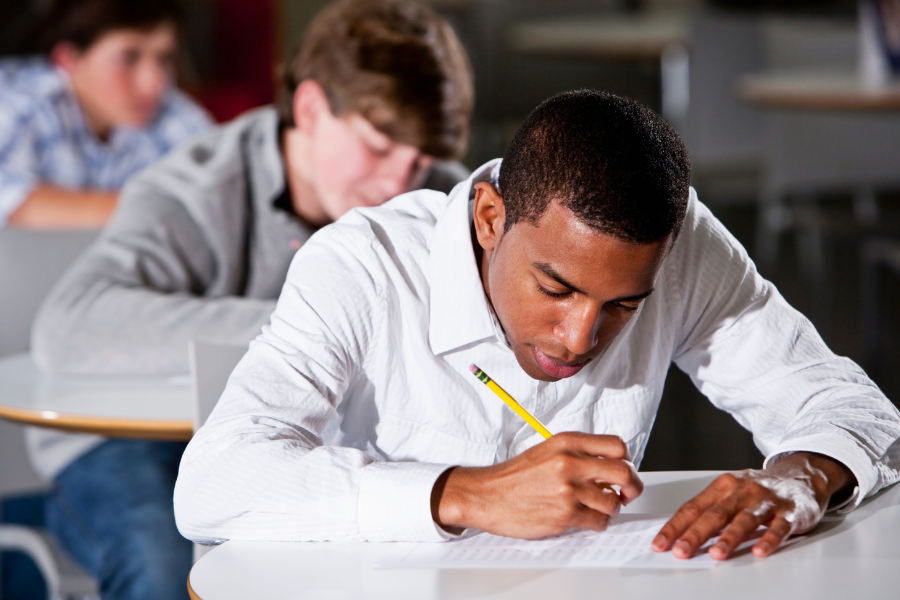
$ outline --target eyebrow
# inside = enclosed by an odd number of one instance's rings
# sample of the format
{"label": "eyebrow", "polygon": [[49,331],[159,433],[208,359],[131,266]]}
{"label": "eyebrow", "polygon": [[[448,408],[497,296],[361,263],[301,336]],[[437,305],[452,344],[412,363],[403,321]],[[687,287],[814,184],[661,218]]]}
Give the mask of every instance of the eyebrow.
{"label": "eyebrow", "polygon": [[[569,282],[556,271],[549,263],[537,262],[532,265],[540,271],[558,283],[578,293],[584,294],[583,291]],[[611,300],[611,302],[633,302],[645,299],[655,291],[654,286],[647,291],[634,295]]]}

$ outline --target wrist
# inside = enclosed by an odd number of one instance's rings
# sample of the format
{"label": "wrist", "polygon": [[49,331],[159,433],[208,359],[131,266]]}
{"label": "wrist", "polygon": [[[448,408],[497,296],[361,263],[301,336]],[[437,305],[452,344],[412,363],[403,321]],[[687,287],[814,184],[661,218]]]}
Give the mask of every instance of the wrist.
{"label": "wrist", "polygon": [[796,452],[778,462],[773,468],[792,471],[798,468],[808,477],[817,497],[821,499],[823,506],[830,506],[842,501],[851,493],[856,483],[856,479],[852,472],[842,463],[828,456],[812,452]]}
{"label": "wrist", "polygon": [[471,525],[469,518],[472,494],[471,489],[472,485],[471,468],[454,467],[444,472],[438,479],[433,487],[431,500],[432,514],[435,523],[450,533],[457,534]]}

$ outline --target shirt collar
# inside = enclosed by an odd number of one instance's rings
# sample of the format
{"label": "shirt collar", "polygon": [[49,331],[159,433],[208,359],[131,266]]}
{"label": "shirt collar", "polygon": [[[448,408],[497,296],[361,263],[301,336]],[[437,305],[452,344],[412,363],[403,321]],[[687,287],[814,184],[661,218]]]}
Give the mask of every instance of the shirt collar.
{"label": "shirt collar", "polygon": [[478,168],[465,183],[457,186],[451,193],[448,207],[435,225],[428,268],[428,277],[430,288],[430,311],[429,340],[433,353],[437,355],[497,335],[497,331],[483,287],[472,246],[471,224],[472,220],[471,201],[474,197],[474,185],[479,182],[493,180],[499,172],[500,159],[495,159]]}

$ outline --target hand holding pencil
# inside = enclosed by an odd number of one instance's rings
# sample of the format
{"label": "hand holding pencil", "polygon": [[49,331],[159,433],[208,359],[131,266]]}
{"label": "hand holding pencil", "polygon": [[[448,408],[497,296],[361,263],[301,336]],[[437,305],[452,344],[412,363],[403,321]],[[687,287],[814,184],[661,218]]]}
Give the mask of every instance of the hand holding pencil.
{"label": "hand holding pencil", "polygon": [[[629,460],[627,448],[619,437],[575,432],[564,432],[553,435],[511,398],[506,403],[546,437],[545,441],[504,462],[486,467],[455,467],[445,472],[434,485],[432,495],[432,513],[436,523],[449,530],[472,527],[503,536],[528,539],[559,533],[573,527],[603,531],[610,519],[618,514],[622,504],[637,498],[643,490],[643,485]],[[494,391],[503,389],[482,373],[479,378]],[[612,484],[621,487],[618,494],[612,488]]]}

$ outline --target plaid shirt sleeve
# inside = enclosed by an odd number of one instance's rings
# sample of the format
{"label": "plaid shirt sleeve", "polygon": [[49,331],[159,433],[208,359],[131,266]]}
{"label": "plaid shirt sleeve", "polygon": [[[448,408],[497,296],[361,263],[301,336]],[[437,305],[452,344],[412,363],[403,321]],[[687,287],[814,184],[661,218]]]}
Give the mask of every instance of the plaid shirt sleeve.
{"label": "plaid shirt sleeve", "polygon": [[38,182],[38,162],[36,148],[36,133],[32,125],[35,114],[24,96],[12,91],[0,95],[0,226],[5,225],[9,217],[24,201]]}

